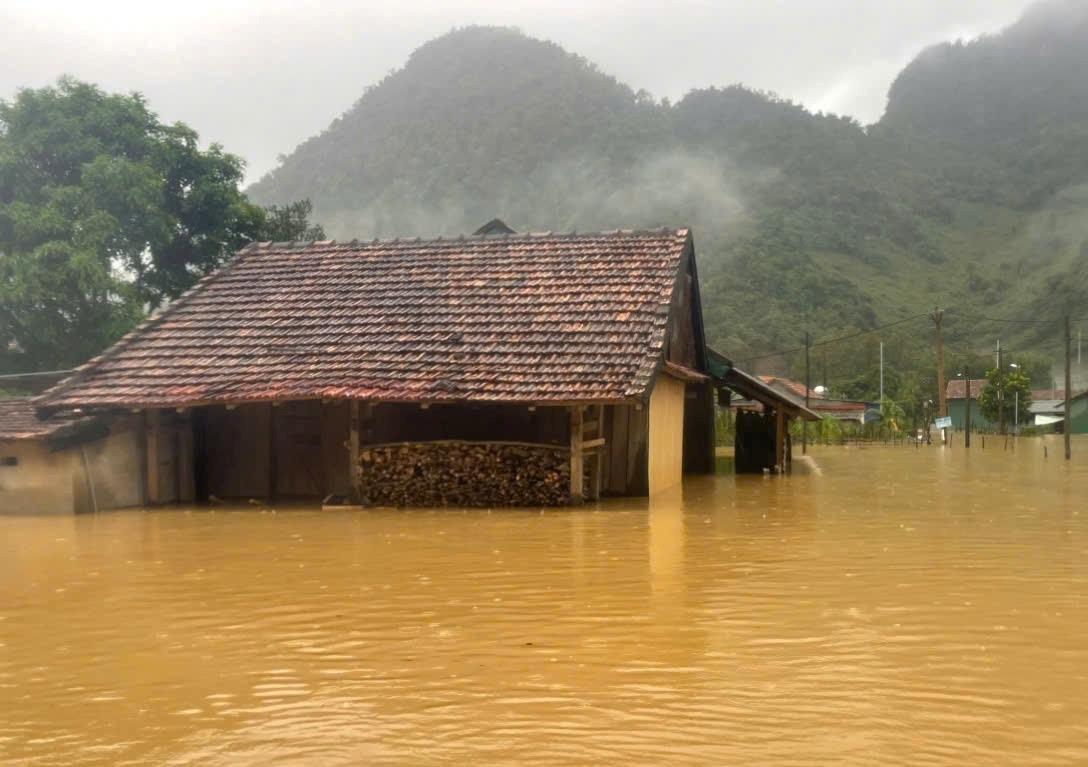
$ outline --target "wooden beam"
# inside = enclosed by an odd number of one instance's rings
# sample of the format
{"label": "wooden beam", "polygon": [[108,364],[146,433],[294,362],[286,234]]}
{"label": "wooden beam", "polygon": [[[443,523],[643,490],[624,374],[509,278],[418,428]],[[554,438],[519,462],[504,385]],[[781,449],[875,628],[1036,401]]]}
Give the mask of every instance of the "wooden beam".
{"label": "wooden beam", "polygon": [[360,409],[358,400],[352,400],[349,407],[349,448],[348,452],[349,470],[349,493],[353,500],[359,500],[356,497],[358,484],[357,477],[359,470],[360,436]]}
{"label": "wooden beam", "polygon": [[783,410],[780,408],[776,410],[776,429],[775,452],[775,459],[776,469],[780,474],[785,472],[784,456],[785,428],[785,415]]}
{"label": "wooden beam", "polygon": [[575,505],[583,503],[583,473],[584,469],[583,452],[583,412],[581,404],[570,408],[570,504]]}
{"label": "wooden beam", "polygon": [[[603,436],[604,414],[603,406],[596,405],[591,408],[593,420],[583,424],[583,450],[601,447],[606,443]],[[600,499],[603,469],[603,464],[605,457],[603,451],[593,450],[589,457],[590,461],[589,488],[589,499],[595,501]],[[597,435],[594,439],[584,440],[589,431]]]}
{"label": "wooden beam", "polygon": [[160,468],[160,447],[159,432],[160,414],[158,410],[145,410],[146,480],[146,488],[145,493],[146,503],[150,505],[158,504],[160,500],[159,486]]}
{"label": "wooden beam", "polygon": [[267,501],[270,505],[274,504],[277,480],[277,463],[276,442],[277,438],[275,425],[276,421],[276,411],[273,405],[268,406],[269,429],[268,452],[268,476]]}

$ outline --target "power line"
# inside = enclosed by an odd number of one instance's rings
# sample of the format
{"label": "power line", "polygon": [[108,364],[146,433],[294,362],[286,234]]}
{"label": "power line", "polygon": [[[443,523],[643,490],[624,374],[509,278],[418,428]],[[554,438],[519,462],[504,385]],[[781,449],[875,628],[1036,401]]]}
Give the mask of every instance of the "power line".
{"label": "power line", "polygon": [[1019,324],[1048,324],[1062,322],[1061,318],[1039,320],[1023,319],[993,318],[964,311],[956,308],[945,310],[954,314],[973,319],[991,322]]}
{"label": "power line", "polygon": [[[846,335],[812,343],[809,348],[823,346],[848,340],[880,331],[918,319],[931,316],[927,312],[898,320],[884,325]],[[792,349],[779,351],[742,359],[737,362],[747,363],[764,359],[791,354],[804,351],[805,345]]]}

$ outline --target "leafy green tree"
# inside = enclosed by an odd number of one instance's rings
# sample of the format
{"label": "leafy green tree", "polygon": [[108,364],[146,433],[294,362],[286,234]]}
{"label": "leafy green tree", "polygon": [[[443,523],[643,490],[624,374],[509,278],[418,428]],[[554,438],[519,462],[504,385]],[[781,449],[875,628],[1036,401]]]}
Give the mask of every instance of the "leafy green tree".
{"label": "leafy green tree", "polygon": [[311,223],[309,219],[312,213],[312,204],[308,198],[282,206],[272,205],[264,209],[264,222],[261,233],[262,239],[281,242],[290,241],[303,241],[324,240],[325,234],[322,225]]}
{"label": "leafy green tree", "polygon": [[906,422],[906,414],[904,410],[895,400],[885,397],[881,402],[881,413],[880,430],[886,434],[891,434],[898,433],[908,426]]}
{"label": "leafy green tree", "polygon": [[1032,400],[1031,395],[1030,381],[1025,374],[1018,369],[1006,370],[1001,374],[995,367],[987,372],[987,383],[979,394],[978,401],[981,412],[990,422],[997,422],[999,418],[999,393],[1003,391],[1006,423],[1014,423],[1017,409],[1020,424],[1031,421],[1030,408]]}
{"label": "leafy green tree", "polygon": [[139,94],[109,94],[88,83],[62,77],[55,86],[21,90],[12,101],[0,101],[0,364],[4,370],[61,368],[80,363],[120,337],[146,313],[181,293],[248,241],[316,233],[305,221],[309,211],[306,201],[266,211],[249,201],[239,189],[244,163],[215,144],[201,150],[196,132],[182,123],[162,124]]}

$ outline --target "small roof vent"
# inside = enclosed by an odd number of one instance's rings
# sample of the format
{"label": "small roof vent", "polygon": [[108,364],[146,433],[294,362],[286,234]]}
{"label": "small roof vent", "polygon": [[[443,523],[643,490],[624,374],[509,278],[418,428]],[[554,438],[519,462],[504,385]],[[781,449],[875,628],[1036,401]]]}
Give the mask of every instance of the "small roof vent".
{"label": "small roof vent", "polygon": [[494,218],[475,231],[473,235],[487,235],[510,234],[516,234],[516,232],[508,226],[499,218]]}

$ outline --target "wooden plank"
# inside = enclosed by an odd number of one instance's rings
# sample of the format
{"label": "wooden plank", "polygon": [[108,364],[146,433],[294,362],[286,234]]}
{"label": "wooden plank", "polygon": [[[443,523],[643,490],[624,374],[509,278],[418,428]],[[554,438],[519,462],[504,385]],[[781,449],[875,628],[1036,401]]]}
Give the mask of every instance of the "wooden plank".
{"label": "wooden plank", "polygon": [[589,499],[595,501],[600,500],[601,490],[602,466],[605,457],[602,452],[593,448],[603,447],[605,440],[601,435],[589,440],[584,439],[591,434],[600,435],[604,424],[603,406],[596,405],[591,408],[592,420],[583,425],[583,451],[593,449],[589,456]]}
{"label": "wooden plank", "polygon": [[177,453],[178,501],[185,503],[192,503],[196,497],[194,464],[195,460],[194,433],[192,411],[188,410],[181,414],[178,428]]}
{"label": "wooden plank", "polygon": [[145,411],[145,416],[146,488],[145,493],[146,503],[150,505],[158,504],[160,500],[160,441],[159,437],[160,415],[159,411],[154,409]]}
{"label": "wooden plank", "polygon": [[649,427],[648,409],[639,405],[629,409],[628,431],[627,438],[626,495],[647,495],[649,490],[648,463],[648,449]]}
{"label": "wooden plank", "polygon": [[626,489],[627,467],[627,442],[626,438],[629,406],[611,406],[610,456],[609,483],[607,487],[610,493],[623,495]]}
{"label": "wooden plank", "polygon": [[776,411],[775,461],[776,469],[779,473],[784,473],[785,468],[784,461],[785,421],[785,414],[781,408]]}
{"label": "wooden plank", "polygon": [[352,400],[349,409],[349,441],[348,445],[349,485],[349,492],[351,497],[356,500],[358,483],[357,476],[359,469],[360,435],[360,408],[358,400]]}
{"label": "wooden plank", "polygon": [[268,404],[267,408],[269,423],[268,454],[267,456],[268,462],[267,500],[270,505],[274,502],[276,494],[277,476],[277,462],[276,441],[277,437],[276,422],[276,410],[272,404]]}
{"label": "wooden plank", "polygon": [[583,475],[584,467],[582,441],[583,431],[583,410],[581,405],[570,408],[570,448],[571,452],[570,459],[570,504],[575,505],[583,503]]}
{"label": "wooden plank", "polygon": [[[602,476],[601,481],[602,492],[606,492],[610,489],[612,461],[612,454],[610,448],[600,452],[601,460],[601,472]],[[602,434],[609,435],[612,433],[613,408],[602,406]]]}

